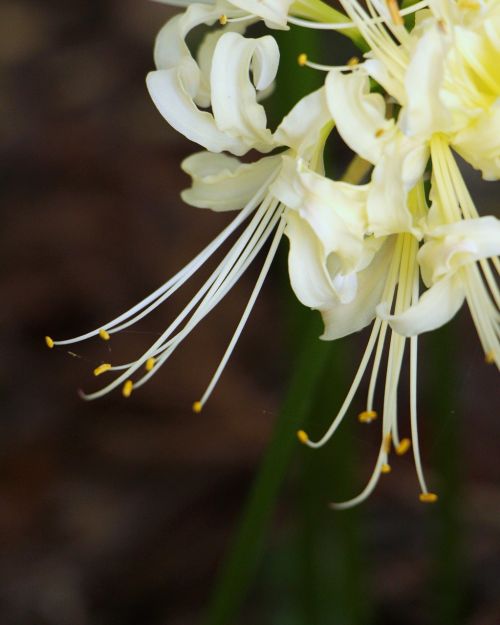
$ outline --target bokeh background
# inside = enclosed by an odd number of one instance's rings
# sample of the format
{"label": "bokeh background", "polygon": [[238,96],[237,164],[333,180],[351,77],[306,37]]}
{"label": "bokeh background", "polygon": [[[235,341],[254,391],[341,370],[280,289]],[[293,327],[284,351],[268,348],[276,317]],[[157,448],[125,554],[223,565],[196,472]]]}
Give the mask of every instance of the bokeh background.
{"label": "bokeh background", "polygon": [[[220,230],[227,218],[182,205],[178,193],[189,183],[178,163],[196,149],[166,125],[149,100],[143,79],[152,66],[152,44],[156,31],[175,10],[144,0],[1,0],[0,5],[1,258],[0,461],[0,625],[193,625],[204,622],[213,588],[276,421],[303,335],[318,320],[292,303],[284,272],[286,244],[216,392],[200,416],[190,410],[215,368],[247,299],[256,274],[251,272],[152,381],[126,401],[119,393],[89,404],[79,399],[76,390],[97,387],[91,372],[96,364],[141,353],[194,292],[195,284],[138,327],[105,343],[98,341],[48,352],[43,336],[70,337],[114,317],[177,271]],[[500,433],[496,372],[485,364],[468,312],[463,310],[450,328],[422,340],[420,413],[424,458],[430,483],[442,495],[438,505],[421,506],[410,455],[398,460],[369,502],[353,512],[330,512],[326,502],[347,497],[360,490],[370,473],[377,446],[377,429],[360,426],[354,417],[363,407],[362,393],[353,406],[351,419],[327,448],[315,454],[294,444],[284,481],[269,512],[272,520],[244,601],[226,625],[397,625],[500,624]],[[327,362],[309,420],[309,430],[319,434],[345,393],[366,339],[364,335],[340,342],[328,351]],[[482,213],[493,212],[499,188],[467,174]],[[406,404],[402,403],[402,432],[407,433]],[[282,79],[280,89],[291,90],[290,82]]]}

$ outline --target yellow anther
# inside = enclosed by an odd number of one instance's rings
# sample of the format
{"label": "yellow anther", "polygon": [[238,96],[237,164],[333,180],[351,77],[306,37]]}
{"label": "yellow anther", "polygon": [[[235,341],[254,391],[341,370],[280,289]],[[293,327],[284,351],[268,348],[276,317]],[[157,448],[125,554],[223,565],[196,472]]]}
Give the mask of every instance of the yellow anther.
{"label": "yellow anther", "polygon": [[52,349],[54,347],[54,343],[53,339],[49,336],[45,336],[45,342],[48,348]]}
{"label": "yellow anther", "polygon": [[148,358],[145,364],[145,367],[146,371],[151,371],[153,368],[156,362],[156,359],[153,357],[149,357],[151,358]]}
{"label": "yellow anther", "polygon": [[228,19],[227,15],[223,14],[219,17],[219,23],[224,26],[225,25],[228,23]]}
{"label": "yellow anther", "polygon": [[388,433],[388,434],[384,436],[383,443],[383,451],[387,454],[390,452],[391,448],[392,441],[392,437],[391,433]]}
{"label": "yellow anther", "polygon": [[300,442],[304,444],[306,444],[309,440],[308,434],[303,430],[299,430],[298,432],[297,430],[297,437]]}
{"label": "yellow anther", "polygon": [[110,340],[110,335],[105,329],[101,329],[99,332],[99,335],[102,340],[106,341]]}
{"label": "yellow anther", "polygon": [[429,492],[424,492],[419,495],[419,500],[424,503],[435,503],[438,499],[438,498],[437,494]]}
{"label": "yellow anther", "polygon": [[122,388],[122,395],[126,398],[130,397],[131,394],[133,389],[133,384],[132,380],[127,380],[124,384]]}
{"label": "yellow anther", "polygon": [[201,412],[203,407],[202,403],[199,401],[195,401],[192,405],[192,409],[194,413],[198,413],[197,414]]}
{"label": "yellow anther", "polygon": [[399,6],[398,5],[397,0],[387,0],[387,5],[393,22],[397,25],[403,25],[404,23],[403,19],[399,10]]}
{"label": "yellow anther", "polygon": [[308,57],[306,53],[302,53],[298,55],[297,61],[299,66],[305,66],[308,60]]}
{"label": "yellow anther", "polygon": [[104,363],[95,368],[93,372],[95,376],[98,376],[108,371],[112,368],[112,365],[108,363]]}
{"label": "yellow anther", "polygon": [[409,450],[411,446],[411,442],[409,438],[403,438],[398,445],[395,449],[395,450],[398,455],[403,455]]}
{"label": "yellow anther", "polygon": [[359,63],[359,58],[355,56],[353,56],[348,60],[346,64],[347,66],[352,67],[357,66]]}
{"label": "yellow anther", "polygon": [[386,463],[383,463],[381,467],[381,473],[386,474],[390,473],[392,469],[390,465]]}
{"label": "yellow anther", "polygon": [[358,420],[363,423],[369,423],[378,417],[378,413],[376,411],[372,410],[362,411],[358,416]]}
{"label": "yellow anther", "polygon": [[[493,352],[489,352],[485,354],[485,360],[486,364],[494,364],[495,360],[495,358]],[[47,338],[49,338],[48,336]],[[50,348],[50,345],[49,346]]]}
{"label": "yellow anther", "polygon": [[380,128],[376,130],[375,135],[376,138],[380,138],[385,132],[386,131],[382,128]]}

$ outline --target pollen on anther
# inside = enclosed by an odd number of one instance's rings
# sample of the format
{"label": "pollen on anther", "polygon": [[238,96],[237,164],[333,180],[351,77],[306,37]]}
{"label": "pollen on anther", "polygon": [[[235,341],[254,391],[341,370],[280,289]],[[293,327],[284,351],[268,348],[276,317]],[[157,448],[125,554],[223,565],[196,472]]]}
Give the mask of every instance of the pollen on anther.
{"label": "pollen on anther", "polygon": [[390,465],[386,463],[383,463],[381,467],[381,473],[386,474],[390,473],[392,469]]}
{"label": "pollen on anther", "polygon": [[223,14],[219,17],[219,23],[224,26],[225,25],[228,23],[228,19],[227,15]]}
{"label": "pollen on anther", "polygon": [[302,53],[298,55],[297,61],[299,66],[305,66],[308,60],[308,57],[306,53]]}
{"label": "pollen on anther", "polygon": [[409,450],[411,446],[411,442],[409,438],[405,438],[400,441],[400,442],[395,449],[397,455],[403,455]]}
{"label": "pollen on anther", "polygon": [[192,404],[192,408],[193,412],[198,414],[202,411],[203,405],[200,401],[196,401]]}
{"label": "pollen on anther", "polygon": [[397,0],[387,0],[387,5],[389,9],[390,14],[394,24],[399,25],[403,25],[404,21],[399,10],[399,6],[398,5]]}
{"label": "pollen on anther", "polygon": [[362,411],[358,416],[358,420],[363,423],[369,423],[375,419],[377,418],[378,414],[376,411],[372,410]]}
{"label": "pollen on anther", "polygon": [[299,430],[297,433],[297,437],[300,442],[304,444],[306,444],[309,440],[308,434],[303,430]]}
{"label": "pollen on anther", "polygon": [[54,347],[54,340],[49,336],[45,336],[45,342],[48,348],[51,349]]}
{"label": "pollen on anther", "polygon": [[424,492],[419,495],[419,500],[424,503],[435,503],[438,499],[438,498],[437,494],[429,492]]}
{"label": "pollen on anther", "polygon": [[485,354],[485,360],[486,364],[492,364],[495,362],[495,358],[493,352],[489,352]]}
{"label": "pollen on anther", "polygon": [[391,433],[389,433],[384,436],[383,443],[383,450],[387,455],[390,451],[392,442],[392,437]]}
{"label": "pollen on anther", "polygon": [[102,340],[106,341],[110,340],[110,335],[105,329],[101,329],[99,332],[99,335]]}
{"label": "pollen on anther", "polygon": [[149,357],[151,358],[148,358],[145,364],[145,367],[146,371],[151,371],[153,368],[156,362],[156,359],[153,357]]}
{"label": "pollen on anther", "polygon": [[376,138],[380,138],[385,133],[384,129],[380,128],[376,130],[375,135]]}
{"label": "pollen on anther", "polygon": [[95,376],[98,376],[108,371],[113,367],[110,363],[104,363],[95,368],[93,372]]}
{"label": "pollen on anther", "polygon": [[127,380],[124,384],[122,388],[122,395],[126,398],[130,397],[131,394],[133,389],[133,384],[132,380]]}
{"label": "pollen on anther", "polygon": [[353,67],[358,65],[359,63],[359,58],[355,56],[353,56],[347,61],[346,65],[349,67]]}

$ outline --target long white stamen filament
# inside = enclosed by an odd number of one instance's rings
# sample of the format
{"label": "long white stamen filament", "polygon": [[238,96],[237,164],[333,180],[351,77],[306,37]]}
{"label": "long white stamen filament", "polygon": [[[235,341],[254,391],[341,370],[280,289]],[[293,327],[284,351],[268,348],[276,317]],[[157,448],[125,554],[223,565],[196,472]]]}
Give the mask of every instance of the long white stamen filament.
{"label": "long white stamen filament", "polygon": [[275,227],[280,217],[280,213],[277,211],[272,214],[272,218],[269,222],[266,229],[260,236],[259,240],[253,245],[249,245],[249,249],[243,257],[241,263],[233,268],[224,283],[222,288],[218,289],[212,298],[209,293],[183,329],[169,341],[162,350],[162,354],[155,364],[154,369],[148,372],[133,385],[137,388],[141,386],[148,381],[151,376],[165,363],[175,350],[188,335],[199,323],[224,297],[250,265],[269,237],[272,231]]}
{"label": "long white stamen filament", "polygon": [[282,216],[281,222],[276,232],[267,256],[244,312],[227,348],[225,353],[219,364],[215,373],[200,400],[201,407],[206,403],[214,389],[231,355],[252,310],[268,273],[275,255],[286,225],[284,218]]}
{"label": "long white stamen filament", "polygon": [[384,441],[380,447],[379,452],[375,466],[375,468],[366,486],[360,494],[349,500],[341,502],[330,503],[330,507],[337,510],[347,509],[355,506],[367,499],[375,488],[380,478],[382,465],[384,464],[386,454],[384,447]]}
{"label": "long white stamen filament", "polygon": [[224,228],[215,238],[212,242],[208,245],[193,259],[184,267],[164,284],[134,306],[111,321],[94,330],[73,338],[65,340],[55,340],[54,345],[61,346],[83,341],[90,338],[97,336],[103,329],[109,332],[121,322],[126,320],[159,298],[166,292],[177,285],[180,286],[186,282],[247,218],[263,198],[270,180],[275,174],[266,182],[255,196],[238,214],[229,225]]}
{"label": "long white stamen filament", "polygon": [[[239,240],[226,256],[225,268],[219,274],[185,328],[177,335],[183,338],[187,335],[186,328],[192,329],[194,320],[203,318],[223,297],[214,298],[211,308],[206,306],[206,302],[212,300],[214,294],[228,275],[234,274],[234,263],[241,254],[243,245],[246,245],[256,221],[261,221],[261,213],[264,209],[264,218],[275,210],[268,211],[269,202],[265,200]],[[179,323],[176,319],[145,353],[122,374],[101,390],[84,396],[88,400],[95,399],[106,394],[124,382],[151,357],[155,357],[165,346],[165,342]],[[168,349],[172,349],[172,340],[166,349],[167,355],[160,358],[152,371],[148,372],[147,377],[156,371],[169,354]],[[255,243],[254,239],[256,231],[260,234],[261,223],[250,239],[250,246]],[[200,313],[206,308],[206,312]],[[138,386],[138,383],[133,386]]]}

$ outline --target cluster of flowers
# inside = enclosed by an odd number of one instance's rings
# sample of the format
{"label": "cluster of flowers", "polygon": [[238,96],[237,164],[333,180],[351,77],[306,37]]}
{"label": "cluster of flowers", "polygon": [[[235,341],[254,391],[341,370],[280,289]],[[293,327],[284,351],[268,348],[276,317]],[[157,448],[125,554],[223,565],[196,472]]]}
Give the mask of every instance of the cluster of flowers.
{"label": "cluster of flowers", "polygon": [[[487,362],[500,366],[499,285],[500,222],[493,216],[479,216],[457,165],[454,151],[490,181],[500,179],[500,0],[424,0],[401,10],[394,0],[341,0],[345,16],[317,0],[217,0],[205,3],[189,3],[184,12],[170,19],[158,35],[155,48],[156,70],[147,75],[147,87],[158,110],[175,129],[204,148],[181,163],[193,183],[181,196],[188,204],[217,211],[239,211],[231,223],[181,271],[139,304],[99,329],[63,342],[46,338],[48,346],[65,345],[99,335],[104,339],[137,322],[173,294],[233,235],[236,241],[184,310],[138,360],[124,365],[101,364],[93,373],[118,372],[111,384],[86,398],[96,398],[120,386],[126,397],[155,373],[189,333],[219,303],[267,243],[267,255],[246,308],[214,376],[194,410],[199,412],[219,379],[254,304],[283,234],[289,238],[289,278],[296,296],[305,305],[321,312],[325,327],[322,339],[333,340],[373,324],[367,347],[343,406],[322,438],[314,442],[301,430],[297,437],[308,446],[318,448],[330,439],[346,414],[366,370],[371,366],[366,410],[358,416],[363,423],[375,420],[374,396],[385,345],[387,352],[380,446],[373,474],[360,495],[336,507],[351,507],[371,494],[381,474],[388,472],[390,451],[403,455],[412,445],[423,502],[434,502],[438,496],[428,490],[421,466],[417,427],[417,336],[447,323],[467,300]],[[269,29],[287,29],[289,24],[346,33],[364,49],[364,56],[333,67],[311,63],[303,53],[298,62],[327,72],[324,86],[300,100],[272,133],[261,100],[272,90],[279,63],[279,47],[271,35],[253,38],[244,35],[247,28],[261,19]],[[334,127],[355,154],[368,182],[354,184],[325,177],[323,158],[325,143]],[[407,340],[409,347],[411,441],[398,435],[397,392]],[[207,31],[195,58],[186,43],[186,36],[198,25],[217,26]],[[251,163],[237,160],[252,149],[266,155]],[[420,278],[427,288],[420,294]]]}

